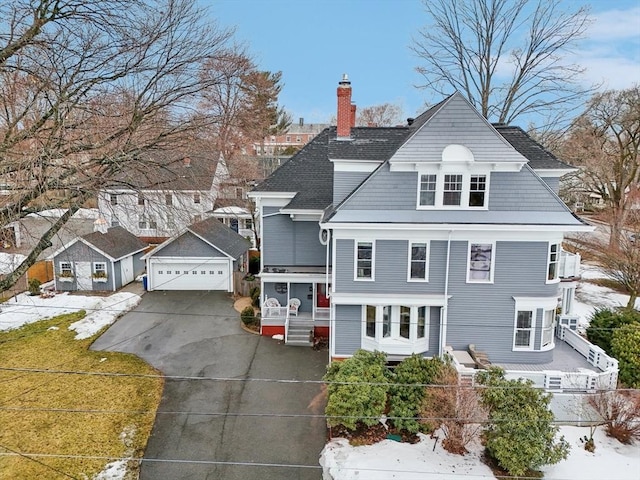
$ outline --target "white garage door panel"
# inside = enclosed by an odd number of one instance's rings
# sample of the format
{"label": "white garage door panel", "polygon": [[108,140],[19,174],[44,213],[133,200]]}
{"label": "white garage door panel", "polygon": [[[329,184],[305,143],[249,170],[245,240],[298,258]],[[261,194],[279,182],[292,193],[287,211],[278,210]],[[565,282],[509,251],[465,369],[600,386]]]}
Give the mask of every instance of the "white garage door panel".
{"label": "white garage door panel", "polygon": [[151,288],[155,290],[228,290],[230,271],[228,262],[195,263],[156,263],[152,264],[152,279]]}

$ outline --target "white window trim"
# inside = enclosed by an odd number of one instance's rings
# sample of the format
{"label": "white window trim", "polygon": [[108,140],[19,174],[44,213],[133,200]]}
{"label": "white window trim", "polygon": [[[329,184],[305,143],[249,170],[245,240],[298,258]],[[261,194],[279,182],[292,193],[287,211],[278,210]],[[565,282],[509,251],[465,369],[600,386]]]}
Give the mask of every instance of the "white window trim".
{"label": "white window trim", "polygon": [[[497,242],[493,241],[472,240],[468,241],[467,254],[466,277],[466,283],[490,284],[494,283],[495,268],[496,252],[496,243]],[[471,246],[474,245],[482,245],[481,244],[492,245],[491,254],[490,276],[489,280],[475,279],[470,279],[471,255]]]}
{"label": "white window trim", "polygon": [[[488,210],[491,172],[485,169],[474,168],[470,170],[464,170],[464,167],[452,165],[441,169],[437,171],[430,171],[424,170],[418,171],[416,205],[418,210],[431,210],[435,209],[442,210],[466,210],[477,211]],[[460,205],[443,205],[444,191],[444,181],[445,175],[462,175],[462,188]],[[435,200],[434,205],[420,205],[421,177],[424,175],[433,175],[436,174],[436,183]],[[482,176],[486,177],[484,201],[484,206],[469,206],[470,189],[472,176]]]}
{"label": "white window trim", "polygon": [[[60,261],[59,264],[59,272],[62,273],[66,270],[67,270],[72,274],[70,275],[74,275],[73,262],[67,261]],[[68,265],[68,268],[65,268],[64,265]]]}
{"label": "white window trim", "polygon": [[[555,311],[557,304],[557,297],[553,297],[513,297],[515,301],[512,348],[513,351],[547,351],[555,348],[555,334],[553,331],[553,322],[551,327],[552,335],[552,340],[550,344],[542,347],[542,328],[540,328],[540,347],[535,349],[537,330],[537,311],[541,309],[543,316],[545,311]],[[532,347],[516,347],[515,342],[517,319],[517,315],[518,311],[532,311],[532,328],[533,334],[531,339]]]}
{"label": "white window trim", "polygon": [[[426,240],[422,241],[416,240],[410,240],[408,243],[408,255],[407,278],[407,282],[412,282],[425,283],[429,281],[429,267],[430,241]],[[412,254],[412,246],[415,244],[425,244],[426,248],[425,256],[425,278],[411,278]]]}
{"label": "white window trim", "polygon": [[[362,305],[361,311],[362,325],[361,334],[363,348],[375,349],[379,349],[389,353],[407,354],[413,352],[424,352],[428,350],[429,340],[430,318],[430,307],[427,305],[376,305],[371,304],[367,305]],[[410,308],[409,339],[405,338],[400,335],[400,310],[402,306]],[[375,337],[371,337],[367,335],[367,306],[375,307],[376,310]],[[425,335],[422,339],[417,337],[418,323],[418,308],[425,307]],[[390,307],[391,311],[391,332],[389,337],[383,337],[384,311],[384,307]],[[397,347],[397,351],[393,350]]]}
{"label": "white window trim", "polygon": [[[375,264],[376,244],[375,240],[355,240],[354,245],[354,281],[371,282],[375,281]],[[371,243],[372,247],[371,270],[371,278],[366,278],[358,277],[358,244]]]}
{"label": "white window trim", "polygon": [[[555,317],[556,315],[555,310],[547,309],[543,309],[542,316],[541,334],[540,349],[542,351],[553,349],[555,346],[555,336],[554,331]],[[546,314],[551,311],[551,323],[549,327],[545,327]],[[550,342],[545,345],[544,340],[545,331],[550,332]]]}
{"label": "white window trim", "polygon": [[[545,274],[545,280],[546,284],[558,284],[561,280],[559,276],[560,262],[562,247],[560,242],[549,242],[548,246],[547,255],[547,260]],[[553,245],[557,245],[556,255],[557,255],[555,263],[556,265],[555,274],[555,278],[551,279],[548,278],[548,274],[551,263],[551,249]]]}
{"label": "white window trim", "polygon": [[[536,317],[537,309],[534,307],[527,308],[516,308],[514,320],[513,339],[512,345],[513,351],[533,351],[535,346],[536,321]],[[531,325],[528,329],[522,328],[517,327],[518,315],[519,312],[531,312]],[[520,346],[516,345],[516,335],[519,330],[529,330],[531,334],[529,338],[529,346]]]}
{"label": "white window trim", "polygon": [[[442,208],[462,208],[465,204],[464,198],[465,196],[465,174],[462,172],[456,173],[450,172],[452,173],[445,173],[442,175],[443,179],[442,184]],[[445,190],[444,186],[446,182],[446,176],[455,177],[460,177],[460,190]],[[460,199],[458,204],[444,204],[444,193],[459,193]],[[468,202],[468,191],[467,193],[467,204]]]}
{"label": "white window trim", "polygon": [[104,271],[105,275],[107,272],[107,263],[105,262],[93,262],[92,269],[92,273],[97,273],[99,270],[97,268],[98,265],[102,265],[104,268],[101,270],[99,271]]}
{"label": "white window trim", "polygon": [[[490,175],[485,173],[471,173],[469,176],[468,192],[467,207],[474,210],[480,210],[487,209],[488,203],[488,199],[489,183]],[[473,206],[469,205],[471,194],[471,177],[475,177],[479,177],[484,176],[485,178],[485,188],[482,192],[484,193],[483,202],[483,206]],[[473,192],[480,192],[480,190],[476,190]]]}

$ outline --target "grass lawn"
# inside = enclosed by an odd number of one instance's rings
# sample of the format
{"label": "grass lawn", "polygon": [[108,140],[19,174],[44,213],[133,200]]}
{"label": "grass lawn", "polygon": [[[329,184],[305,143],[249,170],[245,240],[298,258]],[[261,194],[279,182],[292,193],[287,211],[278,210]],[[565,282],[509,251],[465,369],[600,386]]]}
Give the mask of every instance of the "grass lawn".
{"label": "grass lawn", "polygon": [[[141,458],[153,425],[156,410],[161,398],[163,382],[160,378],[114,377],[86,375],[21,372],[0,370],[0,479],[45,479],[92,478],[110,461],[72,458],[6,456],[8,449],[19,452],[61,455],[79,455],[121,458],[131,456]],[[18,329],[0,333],[0,368],[27,368],[72,371],[110,372],[131,374],[156,375],[160,373],[135,356],[128,354],[88,351],[94,337],[84,340],[74,340],[75,332],[67,330],[69,325],[85,316],[85,312],[77,312],[30,324]],[[45,411],[38,409],[71,409],[118,412],[100,413]]]}

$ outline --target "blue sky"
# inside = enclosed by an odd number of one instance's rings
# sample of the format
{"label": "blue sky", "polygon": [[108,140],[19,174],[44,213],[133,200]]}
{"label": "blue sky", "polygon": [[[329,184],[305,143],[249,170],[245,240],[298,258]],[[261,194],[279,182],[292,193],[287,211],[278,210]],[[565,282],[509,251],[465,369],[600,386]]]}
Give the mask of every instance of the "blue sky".
{"label": "blue sky", "polygon": [[[413,87],[421,81],[414,69],[419,61],[408,48],[414,35],[429,22],[420,0],[200,0],[222,27],[236,27],[236,39],[245,43],[261,69],[283,72],[284,87],[279,100],[295,119],[303,116],[306,123],[327,122],[335,113],[337,84],[343,73],[348,73],[353,87],[353,100],[359,108],[388,102],[400,105],[407,117],[423,111],[425,103],[441,99]],[[591,2],[569,0],[568,5],[575,6],[590,3],[594,22],[572,60],[586,68],[585,83],[604,82],[604,88],[625,88],[640,82],[640,0],[595,0]]]}

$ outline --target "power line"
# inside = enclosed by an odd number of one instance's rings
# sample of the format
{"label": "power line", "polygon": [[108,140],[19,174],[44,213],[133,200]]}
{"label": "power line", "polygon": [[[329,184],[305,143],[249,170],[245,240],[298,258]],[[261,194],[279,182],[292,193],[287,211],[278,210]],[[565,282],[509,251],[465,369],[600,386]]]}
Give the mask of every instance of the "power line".
{"label": "power line", "polygon": [[[21,455],[44,458],[60,458],[84,460],[123,461],[131,461],[143,463],[178,464],[210,465],[248,467],[273,468],[290,468],[312,470],[320,470],[324,468],[319,465],[291,464],[279,463],[206,460],[167,459],[151,458],[120,457],[73,454],[54,454],[14,452],[0,454],[0,456],[14,456]],[[443,476],[460,476],[461,473],[414,469],[351,467],[342,466],[338,468],[343,471],[392,473],[399,474],[425,474]],[[464,476],[470,478],[486,479],[490,478],[507,479],[513,479],[513,475],[504,475],[494,474],[490,476],[465,472]],[[573,478],[557,477],[544,477],[548,480],[573,480]],[[539,480],[539,477],[517,476],[521,480]]]}
{"label": "power line", "polygon": [[[28,304],[12,304],[12,306],[22,307],[36,309],[51,309],[70,310],[69,313],[74,313],[82,310],[90,312],[105,312],[121,314],[130,312],[119,309],[103,308],[71,307]],[[239,316],[240,312],[235,312],[231,315],[207,313],[174,312],[173,316],[186,317],[227,318]],[[359,319],[334,319],[335,324],[356,323],[364,324],[367,321]],[[162,311],[138,311],[134,313],[142,315],[164,315],[172,312]],[[463,327],[478,327],[477,323],[471,324],[448,321],[447,324]],[[483,328],[489,327],[494,328],[505,328],[506,323],[500,324],[481,324]],[[597,331],[615,331],[616,327],[595,327],[590,330]],[[130,297],[110,305],[111,307],[128,301]],[[0,317],[12,313],[5,310],[0,312]],[[400,320],[392,320],[385,323],[396,324],[400,324]]]}
{"label": "power line", "polygon": [[[255,382],[289,384],[343,385],[399,386],[414,387],[471,389],[507,389],[522,388],[522,385],[504,385],[494,386],[478,385],[474,386],[456,385],[440,385],[420,383],[369,382],[362,381],[358,382],[348,382],[317,380],[307,380],[264,378],[247,378],[177,375],[131,374],[132,373],[60,370],[14,367],[0,367],[0,371],[21,372],[26,372],[38,374],[75,375],[155,379],[182,381],[203,381],[226,382]],[[563,393],[584,393],[584,389],[577,389],[563,388]],[[603,388],[604,389],[589,389],[590,393],[608,392],[612,390]],[[627,388],[623,389],[616,389],[617,392],[626,391],[634,392],[638,389]]]}
{"label": "power line", "polygon": [[[80,479],[69,474],[45,463],[35,458],[33,458],[34,456],[13,450],[1,444],[0,443],[0,448],[7,450],[10,454],[24,458],[28,460],[36,463],[46,468],[62,475],[73,480],[80,480]],[[0,455],[5,455],[7,454],[0,453]]]}
{"label": "power line", "polygon": [[[271,413],[211,412],[183,411],[124,410],[83,409],[48,408],[42,407],[0,407],[0,411],[19,412],[41,412],[98,415],[127,415],[131,414],[138,415],[179,415],[213,417],[229,416],[236,417],[314,419],[335,419],[380,420],[379,416],[307,414]],[[457,421],[480,425],[514,421],[507,419],[500,419],[488,420],[469,417],[436,417],[414,416],[410,417],[396,416],[384,416],[386,420],[446,421]],[[590,420],[573,420],[571,424],[584,424],[588,426],[598,422],[607,423],[602,419]],[[560,420],[554,420],[550,422],[541,419],[540,422],[566,426],[567,422]],[[628,421],[631,425],[640,423],[640,419]],[[523,423],[531,423],[531,420],[522,420]]]}

